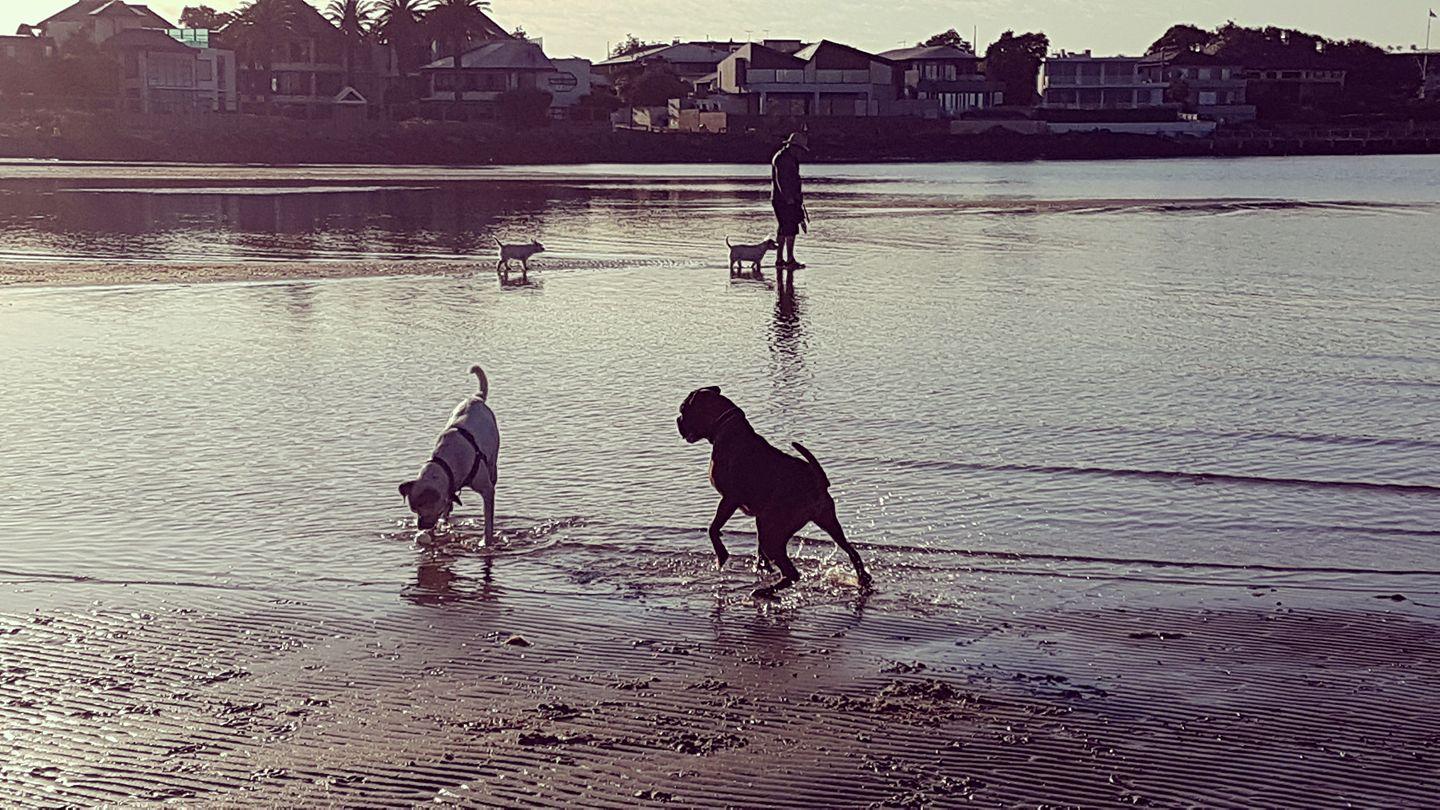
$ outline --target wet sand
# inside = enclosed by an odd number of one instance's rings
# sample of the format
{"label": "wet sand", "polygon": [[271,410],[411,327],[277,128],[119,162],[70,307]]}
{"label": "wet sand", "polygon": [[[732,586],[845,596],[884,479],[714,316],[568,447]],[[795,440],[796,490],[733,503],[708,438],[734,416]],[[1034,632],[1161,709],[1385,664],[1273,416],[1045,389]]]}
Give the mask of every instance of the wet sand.
{"label": "wet sand", "polygon": [[1176,599],[1124,584],[1091,592],[1082,604],[926,616],[873,610],[845,592],[803,608],[755,605],[741,594],[685,609],[634,599],[543,595],[422,565],[403,610],[372,587],[345,585],[324,600],[245,591],[9,578],[0,619],[0,715],[11,754],[0,767],[0,788],[16,804],[46,806],[170,798],[188,803],[375,806],[432,801],[467,805],[886,806],[1425,806],[1437,789],[1435,694],[1440,693],[1440,644],[1433,607],[1354,594],[1342,610],[1266,588]]}

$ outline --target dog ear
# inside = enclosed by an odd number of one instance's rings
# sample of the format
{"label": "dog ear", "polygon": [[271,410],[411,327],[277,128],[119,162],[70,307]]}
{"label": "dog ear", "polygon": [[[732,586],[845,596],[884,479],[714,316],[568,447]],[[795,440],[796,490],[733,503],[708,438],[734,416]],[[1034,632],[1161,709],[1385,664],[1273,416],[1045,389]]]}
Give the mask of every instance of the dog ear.
{"label": "dog ear", "polygon": [[711,386],[700,389],[700,390],[716,394],[720,394],[721,390],[719,386]]}
{"label": "dog ear", "polygon": [[410,493],[414,486],[415,482],[413,481],[407,481],[400,484],[398,488],[399,494],[408,501]]}

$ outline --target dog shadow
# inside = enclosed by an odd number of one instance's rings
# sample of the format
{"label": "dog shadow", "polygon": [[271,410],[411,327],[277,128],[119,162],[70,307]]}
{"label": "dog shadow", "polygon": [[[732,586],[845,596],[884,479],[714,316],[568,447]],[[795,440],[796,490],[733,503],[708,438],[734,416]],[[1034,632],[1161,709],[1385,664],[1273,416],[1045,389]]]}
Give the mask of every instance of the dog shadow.
{"label": "dog shadow", "polygon": [[538,278],[526,278],[518,276],[508,277],[500,276],[498,279],[500,289],[505,290],[538,290],[543,286]]}

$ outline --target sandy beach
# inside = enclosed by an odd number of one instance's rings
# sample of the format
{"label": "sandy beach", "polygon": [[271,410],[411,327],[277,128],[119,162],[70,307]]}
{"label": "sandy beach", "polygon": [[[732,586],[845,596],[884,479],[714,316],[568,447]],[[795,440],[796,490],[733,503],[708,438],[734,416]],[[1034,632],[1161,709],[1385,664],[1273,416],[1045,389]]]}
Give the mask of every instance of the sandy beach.
{"label": "sandy beach", "polygon": [[719,806],[1187,806],[1199,801],[1207,806],[1425,806],[1434,795],[1436,735],[1432,697],[1440,686],[1435,608],[1354,593],[1345,609],[1311,605],[1280,588],[1161,600],[1125,582],[1082,588],[1086,598],[1046,609],[986,610],[932,617],[865,607],[843,593],[804,608],[755,606],[739,593],[716,597],[708,607],[656,607],[646,601],[543,595],[422,568],[405,611],[379,609],[376,590],[344,584],[322,601],[281,598],[242,591],[9,579],[0,640],[6,659],[0,690],[11,748],[0,778],[11,801],[42,806],[169,799],[215,806],[256,803],[367,806],[427,802],[464,805]]}
{"label": "sandy beach", "polygon": [[[729,280],[716,244],[766,226],[764,202],[729,174],[693,188],[677,175],[614,184],[609,172],[460,183],[400,191],[288,191],[92,194],[94,178],[0,183],[0,258],[0,535],[0,803],[14,807],[175,806],[996,807],[1429,807],[1440,788],[1440,568],[1437,564],[1437,302],[1423,236],[1434,232],[1433,164],[1358,163],[1337,195],[1334,164],[1250,162],[1217,179],[1213,163],[990,168],[988,177],[854,166],[817,184],[799,292],[787,299],[767,280]],[[877,580],[868,596],[814,526],[790,546],[804,577],[777,603],[754,600],[754,522],[737,516],[724,534],[733,558],[718,572],[704,530],[715,508],[704,446],[676,435],[675,410],[688,389],[719,383],[773,442],[803,441],[826,465],[844,526]],[[484,362],[502,434],[497,541],[480,543],[478,498],[467,492],[450,533],[421,536],[395,489],[422,462],[451,408],[472,390],[471,362]],[[522,234],[545,242],[531,288],[500,289],[490,239]]]}

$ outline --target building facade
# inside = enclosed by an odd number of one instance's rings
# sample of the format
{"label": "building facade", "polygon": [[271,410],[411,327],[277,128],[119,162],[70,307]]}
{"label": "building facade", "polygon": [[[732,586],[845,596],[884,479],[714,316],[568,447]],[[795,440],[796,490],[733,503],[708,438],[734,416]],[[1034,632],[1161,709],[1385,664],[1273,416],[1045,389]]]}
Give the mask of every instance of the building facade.
{"label": "building facade", "polygon": [[919,46],[883,52],[880,56],[893,62],[902,73],[902,91],[907,98],[934,101],[941,117],[956,117],[971,111],[987,109],[1004,104],[1003,90],[999,85],[989,82],[980,69],[981,59],[972,52],[953,46]]}
{"label": "building facade", "polygon": [[510,39],[485,43],[462,54],[458,71],[453,57],[445,57],[423,67],[425,94],[421,101],[428,106],[455,105],[458,88],[460,105],[469,113],[476,113],[483,117],[494,116],[500,96],[505,92],[526,88],[550,92],[549,79],[563,73],[544,53],[539,44],[524,40]]}
{"label": "building facade", "polygon": [[716,92],[742,97],[747,115],[853,117],[869,117],[895,114],[901,97],[900,72],[890,60],[841,44],[823,40],[791,54],[753,43],[742,46],[719,64],[715,81]]}
{"label": "building facade", "polygon": [[1096,57],[1086,51],[1079,54],[1060,53],[1047,58],[1042,65],[1038,79],[1041,107],[1055,109],[1090,110],[1130,110],[1165,105],[1165,85],[1145,81],[1140,74],[1141,57]]}
{"label": "building facade", "polygon": [[1230,123],[1255,120],[1256,108],[1247,102],[1248,80],[1243,66],[1205,53],[1187,50],[1166,50],[1149,53],[1139,62],[1139,74],[1144,81],[1164,87],[1166,100],[1180,105],[1185,111],[1196,113],[1202,119]]}
{"label": "building facade", "polygon": [[603,76],[611,78],[633,71],[643,70],[652,65],[662,64],[666,66],[682,79],[693,83],[715,73],[719,63],[740,47],[740,43],[711,41],[676,42],[669,45],[657,45],[633,53],[607,59],[594,65],[594,70]]}

